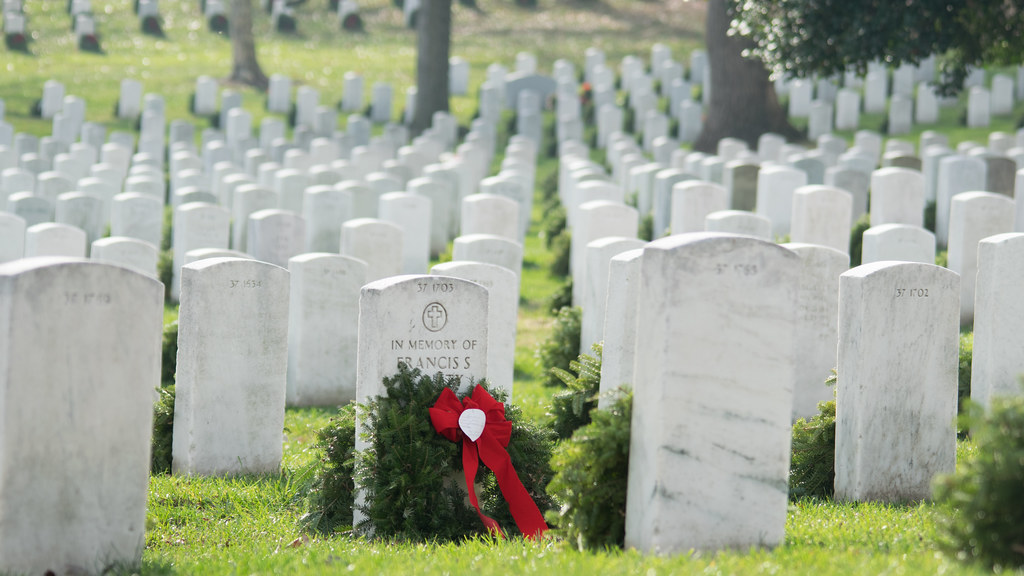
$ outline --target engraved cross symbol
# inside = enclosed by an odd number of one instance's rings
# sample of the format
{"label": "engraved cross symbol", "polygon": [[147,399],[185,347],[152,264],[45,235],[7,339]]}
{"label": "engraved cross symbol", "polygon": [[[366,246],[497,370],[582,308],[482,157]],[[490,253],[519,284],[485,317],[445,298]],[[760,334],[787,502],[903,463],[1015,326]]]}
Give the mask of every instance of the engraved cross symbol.
{"label": "engraved cross symbol", "polygon": [[438,321],[444,316],[444,312],[438,304],[433,304],[428,308],[427,315],[428,318],[431,322],[431,329],[438,329]]}
{"label": "engraved cross symbol", "polygon": [[432,332],[437,332],[444,328],[447,322],[447,312],[443,306],[437,302],[432,302],[425,307],[422,316],[422,321],[425,328]]}

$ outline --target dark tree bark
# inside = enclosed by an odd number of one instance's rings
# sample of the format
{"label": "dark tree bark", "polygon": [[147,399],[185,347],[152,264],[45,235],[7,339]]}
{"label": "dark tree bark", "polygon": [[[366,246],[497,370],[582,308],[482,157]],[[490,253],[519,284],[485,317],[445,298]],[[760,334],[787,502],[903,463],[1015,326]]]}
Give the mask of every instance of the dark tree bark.
{"label": "dark tree bark", "polygon": [[269,84],[269,80],[262,70],[257,60],[253,34],[252,13],[252,0],[232,0],[229,30],[232,46],[232,69],[230,80],[236,82],[252,86],[265,91]]}
{"label": "dark tree bark", "polygon": [[430,127],[433,114],[438,111],[449,111],[449,56],[451,40],[451,0],[423,0],[417,14],[417,89],[415,111],[410,128],[411,135],[417,135]]}
{"label": "dark tree bark", "polygon": [[790,140],[802,139],[802,135],[790,125],[779,103],[767,70],[760,60],[742,57],[743,50],[753,45],[748,39],[727,35],[731,19],[730,8],[731,0],[709,0],[706,19],[706,40],[711,77],[711,99],[702,131],[693,148],[706,152],[715,152],[719,140],[726,137],[740,138],[754,148],[760,135],[767,132],[775,132]]}

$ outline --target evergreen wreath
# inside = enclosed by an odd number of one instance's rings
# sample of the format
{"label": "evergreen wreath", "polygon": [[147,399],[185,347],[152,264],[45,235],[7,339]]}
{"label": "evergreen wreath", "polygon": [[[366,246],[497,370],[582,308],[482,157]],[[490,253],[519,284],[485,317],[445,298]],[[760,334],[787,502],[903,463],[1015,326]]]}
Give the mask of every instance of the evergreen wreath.
{"label": "evergreen wreath", "polygon": [[9,50],[16,51],[27,51],[27,38],[25,34],[21,33],[10,33],[5,35],[5,44]]}
{"label": "evergreen wreath", "polygon": [[[789,478],[789,498],[794,499],[803,497],[832,498],[834,493],[836,421],[836,400],[818,403],[819,413],[808,420],[802,418],[797,420],[792,429],[791,460]],[[837,374],[834,368],[824,384],[834,387],[837,381]]]}
{"label": "evergreen wreath", "polygon": [[[463,477],[461,446],[436,433],[428,413],[446,387],[461,399],[468,394],[458,395],[459,378],[438,373],[431,377],[401,364],[397,375],[383,380],[387,395],[372,399],[358,410],[363,422],[363,432],[371,447],[352,458],[355,439],[354,427],[348,428],[342,421],[332,425],[338,434],[321,435],[321,449],[329,445],[322,471],[314,482],[306,525],[321,532],[331,532],[351,518],[352,500],[339,496],[345,483],[338,478],[354,467],[354,474],[367,497],[359,508],[366,520],[355,528],[376,537],[410,541],[454,541],[488,533],[467,499],[466,489],[459,480]],[[505,404],[505,417],[512,425],[512,434],[507,450],[520,480],[542,513],[554,509],[554,502],[544,491],[553,474],[549,463],[553,447],[553,434],[526,421],[517,406]],[[483,513],[497,521],[508,535],[520,535],[491,470],[481,465],[476,477],[477,492]],[[496,400],[504,402],[507,396],[501,391],[490,391]]]}
{"label": "evergreen wreath", "polygon": [[209,29],[213,32],[221,34],[226,34],[228,31],[228,22],[227,17],[223,14],[215,14],[210,16],[208,20]]}
{"label": "evergreen wreath", "polygon": [[560,443],[552,461],[556,473],[547,490],[562,503],[561,509],[548,515],[549,522],[557,526],[557,532],[581,549],[601,549],[611,547],[622,547],[624,543],[632,399],[632,391],[623,387],[612,392],[614,399],[608,408],[594,411],[592,422],[574,431],[571,441]]}
{"label": "evergreen wreath", "polygon": [[361,17],[356,13],[351,13],[344,17],[342,24],[342,29],[348,31],[361,31],[363,28],[363,23]]}

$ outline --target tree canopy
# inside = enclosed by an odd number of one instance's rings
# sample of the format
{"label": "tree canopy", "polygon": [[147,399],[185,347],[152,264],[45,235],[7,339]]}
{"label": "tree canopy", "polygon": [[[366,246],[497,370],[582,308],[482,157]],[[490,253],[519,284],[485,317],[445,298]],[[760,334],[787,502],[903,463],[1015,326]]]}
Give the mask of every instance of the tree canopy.
{"label": "tree canopy", "polygon": [[870,61],[880,60],[890,65],[905,63],[916,64],[933,54],[938,57],[942,73],[938,85],[940,91],[949,95],[959,90],[971,66],[1020,64],[1024,54],[1024,0],[816,0],[736,0],[730,32],[747,37],[755,43],[751,53],[763,60],[768,67],[791,76],[804,77],[812,74],[831,75],[848,69],[864,73]]}

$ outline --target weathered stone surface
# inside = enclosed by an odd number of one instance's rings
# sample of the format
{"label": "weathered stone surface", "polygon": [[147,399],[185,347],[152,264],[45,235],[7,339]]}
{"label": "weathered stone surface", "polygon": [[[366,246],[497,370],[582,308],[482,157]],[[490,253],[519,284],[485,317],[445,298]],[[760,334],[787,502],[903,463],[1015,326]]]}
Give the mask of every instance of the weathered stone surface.
{"label": "weathered stone surface", "polygon": [[894,262],[877,262],[852,269],[840,276],[839,333],[836,435],[835,495],[838,500],[900,502],[927,499],[931,494],[931,482],[935,474],[953,472],[956,456],[957,355],[959,335],[959,276],[950,270],[929,264]]}
{"label": "weathered stone surface", "polygon": [[1024,301],[1020,296],[1020,288],[1024,283],[1024,233],[1008,233],[989,236],[978,243],[978,270],[975,297],[974,337],[971,382],[971,398],[986,408],[990,408],[992,397],[1023,394],[1019,379],[1024,372],[1024,331],[1019,330],[1024,318]]}
{"label": "weathered stone surface", "polygon": [[134,565],[140,562],[145,540],[153,392],[160,383],[160,354],[164,288],[157,280],[124,268],[99,263],[64,259],[35,259],[0,264],[0,433],[0,571],[5,573],[56,574],[99,573],[119,565]]}
{"label": "weathered stone surface", "polygon": [[[794,371],[792,367],[799,274],[799,257],[785,248],[749,237],[708,233],[676,235],[649,243],[642,256],[636,346],[634,397],[630,445],[630,470],[626,523],[626,546],[666,555],[691,549],[708,550],[776,545],[782,543],[786,518]],[[701,432],[714,429],[713,436]]]}
{"label": "weathered stone surface", "polygon": [[358,302],[361,287],[365,284],[367,264],[354,258],[327,253],[309,253],[296,256],[289,260],[290,283],[288,341],[288,359],[286,401],[288,406],[337,406],[356,399],[356,369]]}
{"label": "weathered stone surface", "polygon": [[208,258],[182,267],[172,465],[173,473],[179,475],[214,475],[248,473],[278,473],[281,464],[286,382],[289,281],[288,270],[259,261],[229,258]]}

